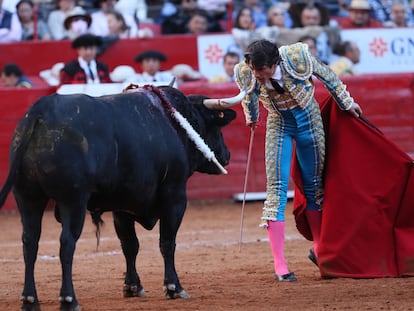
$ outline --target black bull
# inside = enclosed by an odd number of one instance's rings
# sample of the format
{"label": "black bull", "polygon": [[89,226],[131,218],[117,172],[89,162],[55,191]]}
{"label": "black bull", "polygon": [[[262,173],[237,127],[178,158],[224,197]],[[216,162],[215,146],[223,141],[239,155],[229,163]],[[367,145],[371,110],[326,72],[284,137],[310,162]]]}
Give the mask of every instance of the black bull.
{"label": "black bull", "polygon": [[25,279],[22,297],[22,310],[39,310],[39,303],[34,280],[34,265],[36,260],[43,212],[51,199],[55,202],[55,216],[62,226],[60,241],[60,258],[62,269],[62,281],[59,298],[61,310],[80,310],[72,282],[72,264],[75,247],[83,227],[86,211],[90,211],[99,233],[100,215],[106,211],[112,211],[117,235],[120,240],[127,267],[124,288],[124,296],[145,296],[135,265],[139,245],[134,226],[135,221],[150,231],[159,219],[160,236],[159,245],[165,263],[164,288],[167,298],[188,297],[177,276],[174,259],[177,232],[182,220],[187,204],[186,185],[188,178],[196,171],[212,174],[220,174],[219,168],[199,151],[180,125],[174,122],[171,113],[175,109],[185,117],[215,154],[218,161],[223,165],[229,164],[230,154],[223,140],[221,129],[237,116],[233,110],[210,110],[203,105],[204,96],[196,95],[186,96],[176,89],[167,87],[140,89],[136,92],[94,98],[86,95],[53,95],[42,98],[33,105],[17,126],[11,145],[9,174],[0,195],[0,208],[4,203],[7,196],[12,189],[20,212],[23,228],[22,240],[25,265]]}

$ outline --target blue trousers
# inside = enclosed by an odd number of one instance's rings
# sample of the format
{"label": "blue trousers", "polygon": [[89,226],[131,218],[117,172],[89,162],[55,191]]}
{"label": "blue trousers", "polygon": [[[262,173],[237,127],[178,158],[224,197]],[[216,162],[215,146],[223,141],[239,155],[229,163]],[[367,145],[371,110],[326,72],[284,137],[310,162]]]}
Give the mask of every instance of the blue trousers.
{"label": "blue trousers", "polygon": [[267,222],[267,220],[280,221],[285,221],[285,210],[287,202],[287,193],[290,174],[292,157],[294,145],[296,145],[296,154],[301,173],[304,192],[307,201],[306,208],[313,210],[320,210],[323,197],[323,180],[322,182],[325,152],[325,140],[322,120],[320,110],[316,101],[312,101],[308,106],[303,109],[298,107],[288,110],[280,110],[279,113],[269,113],[267,120],[265,158],[267,182],[266,191],[267,195],[262,214],[262,224]]}

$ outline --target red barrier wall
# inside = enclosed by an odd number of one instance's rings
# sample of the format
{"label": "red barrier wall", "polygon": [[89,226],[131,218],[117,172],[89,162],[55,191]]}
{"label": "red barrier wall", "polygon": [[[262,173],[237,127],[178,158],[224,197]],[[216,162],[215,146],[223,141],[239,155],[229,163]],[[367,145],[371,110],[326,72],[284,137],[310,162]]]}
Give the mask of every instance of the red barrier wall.
{"label": "red barrier wall", "polygon": [[[404,151],[414,157],[414,74],[391,74],[362,75],[343,79],[351,93],[364,110],[364,115],[392,141]],[[239,193],[243,191],[244,180],[250,131],[245,125],[244,117],[240,106],[236,106],[237,118],[231,125],[224,129],[224,136],[232,155],[231,163],[227,168],[230,174],[217,176],[196,173],[188,182],[188,199],[208,199],[231,198],[234,193]],[[168,50],[169,60],[165,65],[166,69],[177,63],[187,63],[197,69],[195,56],[197,50],[195,36],[168,36],[145,40],[121,40],[111,45],[101,57],[111,68],[121,64],[133,64],[134,55],[148,48],[155,48],[164,51]],[[8,152],[12,132],[19,118],[23,116],[28,107],[41,96],[53,93],[55,89],[48,86],[37,78],[34,88],[30,90],[12,89],[0,89],[0,185],[4,182],[8,168]],[[36,75],[41,70],[50,68],[54,63],[71,59],[75,56],[69,42],[37,42],[32,45],[23,42],[9,45],[1,45],[0,66],[8,61],[14,61],[31,69],[25,71],[30,75]],[[247,187],[248,192],[265,192],[264,146],[265,118],[266,112],[262,109],[260,122],[255,134],[250,176]],[[233,96],[239,92],[235,83],[217,84],[209,84],[205,82],[187,82],[179,87],[186,94],[204,94],[214,98]],[[316,79],[317,90],[316,95],[320,99],[328,93]],[[5,208],[10,209],[15,208],[14,201],[9,198]]]}

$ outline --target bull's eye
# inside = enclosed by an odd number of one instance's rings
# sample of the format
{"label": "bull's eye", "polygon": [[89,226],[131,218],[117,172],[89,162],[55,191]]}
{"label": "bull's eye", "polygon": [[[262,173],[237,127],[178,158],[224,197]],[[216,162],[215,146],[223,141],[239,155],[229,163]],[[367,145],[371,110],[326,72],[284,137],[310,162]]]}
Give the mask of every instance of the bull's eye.
{"label": "bull's eye", "polygon": [[222,111],[218,113],[218,117],[222,119],[223,117],[224,119],[224,111],[223,113]]}

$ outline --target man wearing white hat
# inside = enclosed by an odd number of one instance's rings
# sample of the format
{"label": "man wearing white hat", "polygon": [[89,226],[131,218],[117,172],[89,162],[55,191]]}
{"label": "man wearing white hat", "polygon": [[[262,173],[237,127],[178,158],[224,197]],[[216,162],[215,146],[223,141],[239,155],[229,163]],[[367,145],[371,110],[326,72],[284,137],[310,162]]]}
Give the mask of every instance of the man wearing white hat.
{"label": "man wearing white hat", "polygon": [[85,34],[89,32],[89,28],[91,25],[92,20],[90,15],[82,8],[76,7],[70,11],[68,15],[64,21],[64,27],[67,32],[65,39],[69,39],[73,40],[79,36]]}
{"label": "man wearing white hat", "polygon": [[349,16],[348,16],[343,19],[339,21],[339,24],[342,29],[348,29],[371,28],[383,28],[382,23],[370,17],[372,11],[372,7],[370,5],[367,0],[352,0],[350,4],[347,8],[349,12]]}

